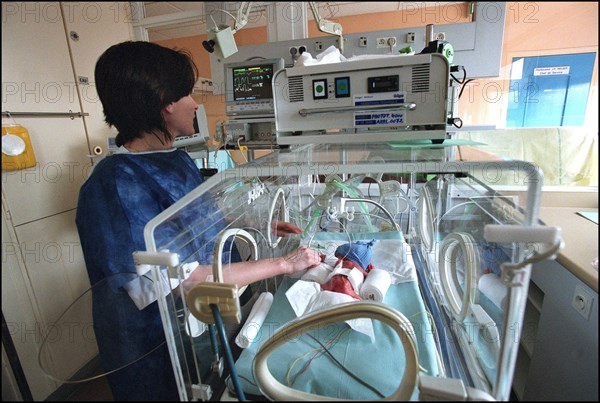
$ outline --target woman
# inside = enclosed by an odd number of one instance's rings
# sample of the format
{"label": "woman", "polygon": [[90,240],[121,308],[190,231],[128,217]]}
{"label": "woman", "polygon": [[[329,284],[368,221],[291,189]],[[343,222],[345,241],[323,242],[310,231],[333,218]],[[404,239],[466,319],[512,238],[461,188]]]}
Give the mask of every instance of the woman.
{"label": "woman", "polygon": [[[202,183],[204,179],[187,153],[173,148],[174,138],[194,134],[193,120],[197,106],[191,94],[198,72],[189,54],[146,42],[125,42],[110,47],[97,61],[95,72],[96,89],[103,106],[106,123],[119,131],[116,140],[119,152],[100,161],[80,190],[76,220],[88,273],[93,289],[93,306],[94,328],[101,356],[115,400],[178,400],[178,394],[154,290],[150,279],[136,275],[132,255],[134,251],[146,249],[143,234],[146,223]],[[289,256],[256,262],[233,263],[224,274],[224,281],[241,286],[280,274],[290,274],[321,263],[318,253],[312,249],[301,248]],[[190,277],[189,281],[204,281],[211,272],[210,262],[199,258],[200,264]],[[282,224],[279,232],[302,232],[292,224]]]}

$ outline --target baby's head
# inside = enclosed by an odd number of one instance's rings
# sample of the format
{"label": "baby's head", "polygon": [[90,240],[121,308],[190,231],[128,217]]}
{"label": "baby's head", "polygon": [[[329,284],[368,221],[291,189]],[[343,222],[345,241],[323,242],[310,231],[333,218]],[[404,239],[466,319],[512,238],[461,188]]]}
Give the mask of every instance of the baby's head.
{"label": "baby's head", "polygon": [[372,240],[368,242],[364,241],[359,241],[352,243],[348,243],[338,246],[334,254],[338,258],[344,260],[349,260],[361,267],[363,270],[368,271],[368,267],[372,260],[372,247],[376,240]]}

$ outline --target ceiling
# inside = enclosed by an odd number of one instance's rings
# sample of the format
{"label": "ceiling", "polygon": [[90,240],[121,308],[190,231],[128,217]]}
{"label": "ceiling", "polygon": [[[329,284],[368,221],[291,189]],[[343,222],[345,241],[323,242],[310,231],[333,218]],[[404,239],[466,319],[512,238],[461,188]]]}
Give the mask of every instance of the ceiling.
{"label": "ceiling", "polygon": [[[400,10],[404,8],[412,10],[426,6],[428,2],[317,2],[318,7],[321,18],[330,19],[341,16],[365,14],[365,5],[367,4],[370,13]],[[198,21],[175,24],[149,29],[148,33],[150,41],[157,41],[189,36],[206,35],[206,17]],[[204,17],[204,2],[144,2],[145,17],[161,16],[169,14],[191,11],[201,11]],[[255,2],[248,17],[249,22],[246,27],[266,26],[267,22],[267,5],[274,2]],[[225,2],[225,8],[224,13],[235,17],[241,2]],[[230,24],[234,19],[227,16],[226,23]],[[309,21],[313,19],[312,12],[307,12]],[[209,14],[208,19],[209,25],[213,25]]]}

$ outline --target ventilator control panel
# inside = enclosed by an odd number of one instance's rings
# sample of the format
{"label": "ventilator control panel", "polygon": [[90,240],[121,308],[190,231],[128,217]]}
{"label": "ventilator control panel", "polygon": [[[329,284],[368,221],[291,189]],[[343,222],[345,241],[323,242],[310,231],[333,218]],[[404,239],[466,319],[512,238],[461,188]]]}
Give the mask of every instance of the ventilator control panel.
{"label": "ventilator control panel", "polygon": [[394,141],[428,139],[440,142],[446,138],[449,84],[449,65],[447,59],[437,53],[423,55],[383,57],[320,65],[286,68],[275,74],[273,85],[279,91],[274,91],[277,144],[300,144],[304,143]]}

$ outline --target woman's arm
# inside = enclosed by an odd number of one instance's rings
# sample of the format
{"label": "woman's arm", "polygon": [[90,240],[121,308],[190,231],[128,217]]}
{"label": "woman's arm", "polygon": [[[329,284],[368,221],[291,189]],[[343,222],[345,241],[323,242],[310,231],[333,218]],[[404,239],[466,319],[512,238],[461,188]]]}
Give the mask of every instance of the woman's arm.
{"label": "woman's arm", "polygon": [[[302,247],[285,256],[269,259],[228,264],[224,264],[222,270],[224,283],[236,284],[240,287],[247,285],[251,283],[279,275],[287,275],[295,273],[317,265],[321,263],[320,255],[316,250],[306,247]],[[199,265],[183,283],[184,287],[190,287],[199,282],[207,281],[207,277],[212,274],[212,265]]]}

